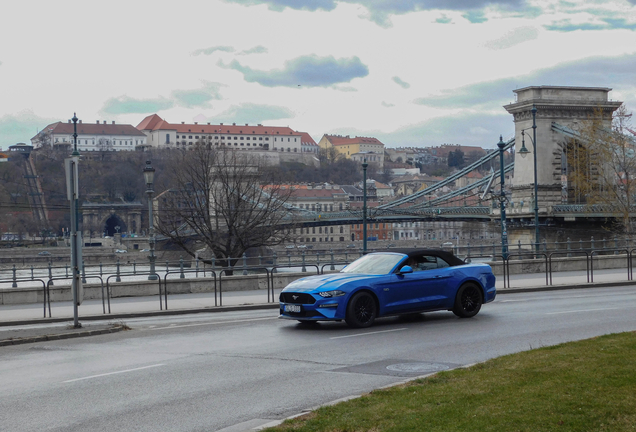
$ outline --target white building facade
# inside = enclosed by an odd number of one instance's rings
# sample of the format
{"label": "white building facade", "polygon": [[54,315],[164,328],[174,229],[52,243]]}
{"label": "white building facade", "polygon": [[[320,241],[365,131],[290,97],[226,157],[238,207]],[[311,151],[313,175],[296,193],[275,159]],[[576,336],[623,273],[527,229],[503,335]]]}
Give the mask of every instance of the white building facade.
{"label": "white building facade", "polygon": [[[134,151],[137,147],[146,145],[146,136],[132,125],[111,123],[96,121],[96,123],[84,123],[80,120],[77,124],[77,147],[79,151],[89,152],[96,151]],[[48,125],[30,140],[35,149],[48,144],[55,148],[65,147],[71,149],[74,144],[74,125],[69,119],[68,123],[59,122]]]}
{"label": "white building facade", "polygon": [[147,145],[156,148],[187,148],[197,143],[206,143],[216,146],[222,146],[236,150],[257,151],[271,151],[293,153],[301,153],[303,148],[302,141],[303,133],[294,131],[288,127],[282,127],[244,124],[239,126],[235,123],[228,125],[222,124],[215,125],[208,123],[197,123],[187,124],[183,122],[179,124],[168,123],[158,115],[154,114],[145,118],[136,128],[147,137]]}

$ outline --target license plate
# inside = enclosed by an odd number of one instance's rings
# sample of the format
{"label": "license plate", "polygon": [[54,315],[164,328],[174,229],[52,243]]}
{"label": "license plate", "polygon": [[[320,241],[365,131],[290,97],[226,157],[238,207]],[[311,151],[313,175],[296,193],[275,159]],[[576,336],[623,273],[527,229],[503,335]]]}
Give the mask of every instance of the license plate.
{"label": "license plate", "polygon": [[285,310],[286,312],[299,313],[301,312],[301,307],[300,305],[290,304],[286,304],[285,306]]}

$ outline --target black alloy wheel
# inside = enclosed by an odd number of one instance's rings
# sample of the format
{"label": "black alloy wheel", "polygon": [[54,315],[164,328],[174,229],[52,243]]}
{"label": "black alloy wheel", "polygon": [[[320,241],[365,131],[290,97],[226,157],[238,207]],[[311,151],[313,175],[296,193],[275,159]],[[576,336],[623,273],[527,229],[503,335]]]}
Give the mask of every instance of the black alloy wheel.
{"label": "black alloy wheel", "polygon": [[347,307],[346,317],[345,320],[348,325],[355,328],[365,328],[372,325],[377,315],[377,306],[375,300],[372,295],[367,292],[359,292],[352,297]]}
{"label": "black alloy wheel", "polygon": [[479,311],[483,302],[481,290],[475,284],[469,283],[461,286],[457,293],[453,313],[457,316],[463,318],[467,318],[475,316]]}

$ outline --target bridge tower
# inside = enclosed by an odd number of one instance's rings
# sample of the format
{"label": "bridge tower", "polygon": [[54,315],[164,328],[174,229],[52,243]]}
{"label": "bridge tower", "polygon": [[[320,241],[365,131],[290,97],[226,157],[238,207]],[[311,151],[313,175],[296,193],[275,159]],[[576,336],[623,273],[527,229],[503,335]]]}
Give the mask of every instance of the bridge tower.
{"label": "bridge tower", "polygon": [[[533,123],[532,108],[536,106],[537,174],[539,215],[543,218],[550,215],[552,206],[564,203],[562,196],[564,170],[566,163],[563,148],[566,137],[552,128],[553,122],[577,131],[584,122],[600,110],[607,127],[611,126],[612,113],[623,103],[607,99],[611,88],[551,86],[531,86],[512,91],[516,94],[516,102],[503,107],[513,116],[515,125],[515,153],[522,148],[522,130],[525,131],[525,147],[534,152],[532,141],[533,134],[532,127]],[[513,218],[533,217],[534,209],[534,167],[533,154],[525,158],[515,157],[515,167],[511,200],[514,204],[514,211],[509,215]]]}

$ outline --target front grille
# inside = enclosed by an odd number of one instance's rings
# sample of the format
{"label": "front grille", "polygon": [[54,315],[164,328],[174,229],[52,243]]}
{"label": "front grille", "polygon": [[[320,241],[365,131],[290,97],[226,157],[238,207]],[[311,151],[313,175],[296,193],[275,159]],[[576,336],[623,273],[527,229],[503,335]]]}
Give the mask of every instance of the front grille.
{"label": "front grille", "polygon": [[284,292],[280,294],[279,300],[284,303],[299,304],[314,304],[317,300],[309,294],[305,293]]}

